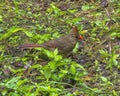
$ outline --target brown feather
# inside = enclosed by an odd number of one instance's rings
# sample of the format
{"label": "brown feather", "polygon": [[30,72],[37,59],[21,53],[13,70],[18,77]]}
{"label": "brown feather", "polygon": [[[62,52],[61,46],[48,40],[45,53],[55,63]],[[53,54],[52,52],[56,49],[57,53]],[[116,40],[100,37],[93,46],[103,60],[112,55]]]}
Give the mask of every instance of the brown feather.
{"label": "brown feather", "polygon": [[72,51],[76,44],[79,38],[78,30],[76,26],[74,26],[69,34],[63,36],[52,40],[50,40],[42,44],[24,44],[20,46],[20,49],[24,49],[37,48],[41,48],[39,47],[44,48],[50,50],[54,50],[56,47],[58,49],[60,54],[66,54]]}

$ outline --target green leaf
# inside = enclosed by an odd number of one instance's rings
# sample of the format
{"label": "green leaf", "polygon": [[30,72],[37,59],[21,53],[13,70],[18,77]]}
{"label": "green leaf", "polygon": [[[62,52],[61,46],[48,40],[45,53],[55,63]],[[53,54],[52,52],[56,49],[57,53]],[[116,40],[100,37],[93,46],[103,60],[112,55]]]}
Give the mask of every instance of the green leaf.
{"label": "green leaf", "polygon": [[47,11],[49,14],[53,13],[53,8],[48,8]]}
{"label": "green leaf", "polygon": [[76,70],[75,66],[73,65],[71,65],[70,70],[73,75],[75,74]]}
{"label": "green leaf", "polygon": [[108,81],[107,78],[106,78],[102,76],[100,77],[103,82],[107,82]]}
{"label": "green leaf", "polygon": [[55,61],[59,61],[62,60],[63,57],[60,55],[56,55],[54,58]]}
{"label": "green leaf", "polygon": [[59,96],[58,93],[50,93],[50,95],[48,96]]}
{"label": "green leaf", "polygon": [[5,85],[7,88],[16,89],[17,89],[17,84],[16,84],[19,80],[21,77],[19,76],[20,77],[15,77],[10,80],[8,82],[7,81]]}
{"label": "green leaf", "polygon": [[70,12],[72,14],[78,11],[75,9],[70,9],[66,11]]}
{"label": "green leaf", "polygon": [[54,3],[52,3],[50,4],[53,9],[55,14],[59,14],[60,13],[60,9],[56,7]]}
{"label": "green leaf", "polygon": [[115,37],[120,37],[120,32],[113,32],[109,35],[114,38]]}
{"label": "green leaf", "polygon": [[45,66],[44,69],[43,73],[46,79],[48,80],[51,76],[51,69],[47,66]]}
{"label": "green leaf", "polygon": [[23,79],[25,80],[20,80],[17,82],[17,86],[20,86],[28,81],[27,79]]}
{"label": "green leaf", "polygon": [[34,35],[28,31],[24,29],[22,30],[20,31],[23,31],[28,37],[32,37]]}
{"label": "green leaf", "polygon": [[18,28],[15,26],[11,27],[7,32],[4,33],[6,34],[0,35],[0,37],[1,35],[0,40],[6,39],[12,35],[12,34],[17,32],[22,31],[29,37],[32,37],[33,36],[32,33],[31,33],[27,31],[23,28]]}
{"label": "green leaf", "polygon": [[0,17],[0,22],[3,22],[3,19],[1,14]]}
{"label": "green leaf", "polygon": [[55,49],[54,51],[54,55],[57,55],[58,53],[58,49]]}
{"label": "green leaf", "polygon": [[78,42],[73,50],[73,53],[77,53],[78,51],[79,44]]}
{"label": "green leaf", "polygon": [[54,92],[63,91],[61,89],[57,88],[53,88],[49,86],[37,86],[39,91],[43,91],[50,92]]}
{"label": "green leaf", "polygon": [[79,64],[75,64],[74,66],[79,68],[86,72],[85,68],[83,66]]}
{"label": "green leaf", "polygon": [[48,64],[50,65],[50,69],[55,70],[57,66],[56,65],[56,61],[52,60],[54,61],[50,61]]}
{"label": "green leaf", "polygon": [[61,68],[59,75],[60,80],[61,79],[65,77],[68,72],[68,70],[62,70]]}
{"label": "green leaf", "polygon": [[26,69],[22,68],[17,69],[17,70],[10,67],[9,66],[10,71],[12,71],[14,73],[18,73],[19,71],[19,73],[24,71]]}
{"label": "green leaf", "polygon": [[104,50],[99,50],[100,54],[104,57],[106,57],[110,55],[109,53],[108,55],[108,51]]}
{"label": "green leaf", "polygon": [[83,19],[79,17],[77,18],[73,18],[71,22],[75,24],[79,23],[79,22]]}
{"label": "green leaf", "polygon": [[90,8],[90,6],[88,5],[84,5],[83,7],[82,5],[82,10],[85,11],[89,10]]}

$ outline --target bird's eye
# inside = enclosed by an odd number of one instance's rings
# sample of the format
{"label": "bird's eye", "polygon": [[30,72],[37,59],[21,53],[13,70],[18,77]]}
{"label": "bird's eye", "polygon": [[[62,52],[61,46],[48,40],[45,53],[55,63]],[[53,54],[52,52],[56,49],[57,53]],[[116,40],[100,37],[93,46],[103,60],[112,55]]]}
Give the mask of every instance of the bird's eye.
{"label": "bird's eye", "polygon": [[78,36],[74,37],[77,38],[78,38]]}

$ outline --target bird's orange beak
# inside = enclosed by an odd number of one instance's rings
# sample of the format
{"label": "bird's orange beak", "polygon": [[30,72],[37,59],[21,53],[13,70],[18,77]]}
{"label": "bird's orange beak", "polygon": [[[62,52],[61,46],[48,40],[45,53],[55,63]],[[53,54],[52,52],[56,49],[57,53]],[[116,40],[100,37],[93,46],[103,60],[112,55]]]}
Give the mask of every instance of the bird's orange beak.
{"label": "bird's orange beak", "polygon": [[83,40],[83,36],[80,35],[78,38],[79,40]]}

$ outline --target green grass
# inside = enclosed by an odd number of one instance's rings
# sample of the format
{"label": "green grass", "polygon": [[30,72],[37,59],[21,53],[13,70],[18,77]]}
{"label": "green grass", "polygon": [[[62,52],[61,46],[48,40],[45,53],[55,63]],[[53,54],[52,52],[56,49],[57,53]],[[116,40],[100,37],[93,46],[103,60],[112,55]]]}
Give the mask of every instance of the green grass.
{"label": "green grass", "polygon": [[[44,1],[20,0],[21,1],[16,0],[10,1],[6,0],[0,2],[0,54],[0,95],[5,96],[76,96],[80,95],[89,96],[119,96],[120,92],[120,78],[119,74],[120,66],[119,61],[120,63],[120,34],[119,30],[120,22],[119,24],[120,18],[120,3],[115,0],[109,0],[109,4],[106,9],[100,6],[100,1],[93,1],[95,0],[77,2],[79,1],[69,1],[64,2],[59,0],[56,2],[49,1],[49,2]],[[43,49],[21,50],[18,48],[20,44],[27,43],[42,43],[51,39],[57,38],[63,35],[68,33],[71,29],[74,24],[79,28],[79,33],[83,35],[84,39],[80,46],[76,45],[73,56],[66,58],[59,54],[58,50],[52,51],[47,50]],[[45,62],[43,61],[47,61],[46,65],[42,66]],[[110,14],[110,17],[107,15]],[[79,50],[76,48],[79,47]]]}

